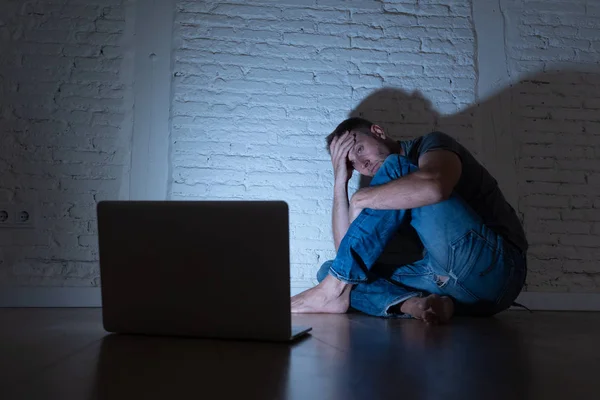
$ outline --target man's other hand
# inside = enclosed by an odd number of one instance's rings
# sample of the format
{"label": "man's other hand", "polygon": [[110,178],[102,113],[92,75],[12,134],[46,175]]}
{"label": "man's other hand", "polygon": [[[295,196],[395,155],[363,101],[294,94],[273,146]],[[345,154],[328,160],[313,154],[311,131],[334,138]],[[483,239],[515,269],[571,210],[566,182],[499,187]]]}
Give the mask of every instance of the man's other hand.
{"label": "man's other hand", "polygon": [[347,184],[352,175],[353,169],[348,158],[349,151],[351,150],[355,143],[355,135],[349,132],[346,132],[342,135],[334,138],[330,146],[330,150],[334,173],[335,184]]}

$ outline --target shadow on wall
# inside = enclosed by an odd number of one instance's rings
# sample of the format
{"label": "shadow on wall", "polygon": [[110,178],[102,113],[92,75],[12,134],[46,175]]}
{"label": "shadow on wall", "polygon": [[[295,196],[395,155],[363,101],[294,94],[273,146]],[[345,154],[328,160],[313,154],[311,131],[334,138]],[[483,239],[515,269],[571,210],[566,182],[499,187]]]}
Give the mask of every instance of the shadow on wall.
{"label": "shadow on wall", "polygon": [[[596,199],[600,194],[600,74],[587,72],[567,71],[563,72],[546,72],[525,76],[517,83],[473,106],[452,115],[442,115],[436,112],[431,103],[417,92],[409,93],[399,89],[387,88],[376,91],[363,100],[349,115],[366,118],[382,126],[389,136],[395,139],[410,139],[438,130],[449,133],[470,150],[498,181],[505,195],[515,208],[524,224],[530,245],[529,255],[531,276],[536,285],[552,285],[552,281],[566,272],[563,267],[568,260],[595,262],[600,261],[600,252],[593,249],[592,243],[586,244],[582,236],[592,234],[592,220],[600,221],[600,201]],[[398,238],[386,249],[386,253],[406,245],[406,240],[419,240],[414,232],[408,232],[408,237]],[[548,262],[555,263],[554,274],[547,271]],[[368,177],[361,177],[361,188],[369,184]],[[578,220],[586,223],[572,227]],[[591,246],[586,249],[576,246]],[[535,275],[538,270],[544,275]],[[594,241],[593,235],[588,241]]]}

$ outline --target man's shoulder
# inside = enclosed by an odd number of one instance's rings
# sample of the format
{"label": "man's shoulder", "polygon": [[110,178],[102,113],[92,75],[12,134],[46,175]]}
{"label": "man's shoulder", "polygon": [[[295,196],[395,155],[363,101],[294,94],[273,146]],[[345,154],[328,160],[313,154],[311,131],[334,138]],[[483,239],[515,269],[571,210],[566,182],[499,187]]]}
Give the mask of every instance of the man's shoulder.
{"label": "man's shoulder", "polygon": [[448,140],[457,141],[455,138],[447,133],[440,131],[433,131],[421,136],[421,138],[426,139],[441,139]]}
{"label": "man's shoulder", "polygon": [[424,142],[447,141],[459,143],[457,139],[452,136],[451,135],[441,131],[431,131],[431,132],[418,136],[405,142],[422,143]]}
{"label": "man's shoulder", "polygon": [[451,150],[457,152],[462,152],[463,148],[459,142],[453,137],[446,133],[439,131],[434,131],[416,138],[415,142],[420,152],[425,152],[430,150],[439,149],[446,149]]}

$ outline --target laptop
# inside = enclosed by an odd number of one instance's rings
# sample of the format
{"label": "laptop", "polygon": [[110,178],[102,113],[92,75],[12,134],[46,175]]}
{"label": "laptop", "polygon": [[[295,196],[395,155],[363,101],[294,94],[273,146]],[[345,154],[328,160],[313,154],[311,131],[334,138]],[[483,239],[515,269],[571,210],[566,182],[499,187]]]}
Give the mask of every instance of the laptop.
{"label": "laptop", "polygon": [[103,324],[107,332],[158,335],[169,335],[211,338],[291,341],[307,333],[311,327],[291,327],[290,290],[289,230],[288,206],[284,201],[102,201],[97,205]]}

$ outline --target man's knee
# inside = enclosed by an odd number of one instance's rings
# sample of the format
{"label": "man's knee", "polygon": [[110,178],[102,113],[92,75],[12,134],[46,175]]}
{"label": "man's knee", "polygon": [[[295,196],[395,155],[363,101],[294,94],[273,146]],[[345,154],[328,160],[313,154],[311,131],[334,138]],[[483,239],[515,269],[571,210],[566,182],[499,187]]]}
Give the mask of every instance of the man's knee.
{"label": "man's knee", "polygon": [[322,282],[325,278],[329,273],[330,268],[333,263],[333,260],[329,260],[322,264],[320,268],[317,273],[317,278],[318,282]]}
{"label": "man's knee", "polygon": [[392,180],[397,179],[419,169],[417,166],[411,163],[410,159],[404,156],[397,154],[390,154],[385,160],[375,175],[371,183],[377,185]]}

